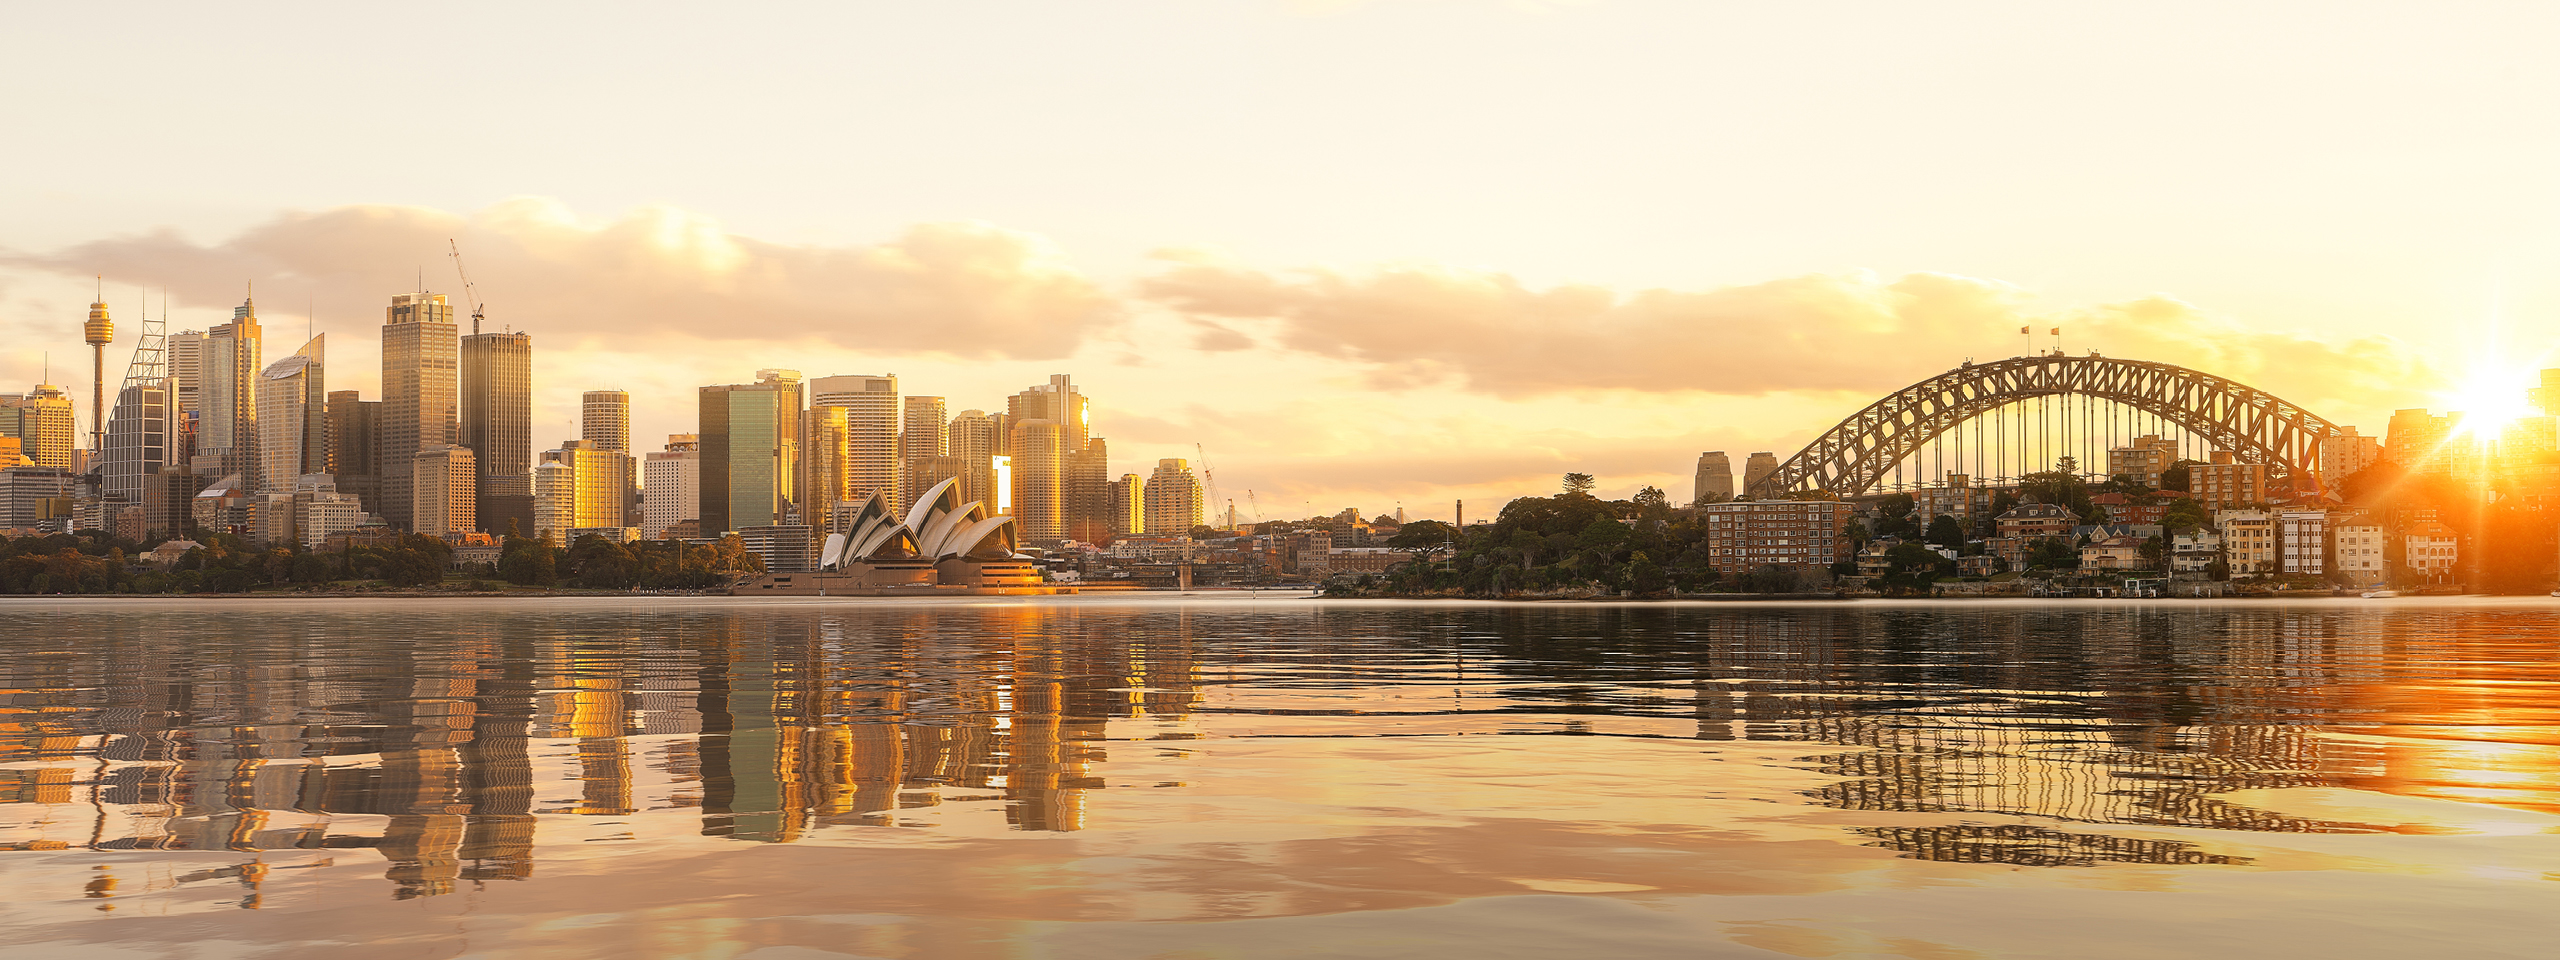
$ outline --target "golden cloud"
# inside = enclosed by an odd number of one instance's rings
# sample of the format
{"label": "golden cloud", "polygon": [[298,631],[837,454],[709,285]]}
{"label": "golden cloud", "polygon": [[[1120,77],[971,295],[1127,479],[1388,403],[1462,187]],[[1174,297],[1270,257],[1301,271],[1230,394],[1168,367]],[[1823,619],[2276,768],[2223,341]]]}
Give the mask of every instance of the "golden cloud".
{"label": "golden cloud", "polygon": [[1045,238],[977,222],[921,223],[886,244],[840,246],[774,243],[729,233],[711,220],[668,207],[646,208],[611,222],[583,222],[555,201],[519,198],[466,216],[417,207],[366,205],[285,214],[220,243],[196,245],[169,231],[97,241],[48,254],[0,256],[0,262],[68,273],[151,279],[187,301],[233,302],[246,279],[284,290],[319,289],[383,296],[416,288],[422,266],[430,289],[452,291],[447,239],[458,239],[492,323],[542,333],[612,338],[676,335],[709,339],[792,342],[825,339],[876,353],[1048,359],[1071,355],[1090,335],[1120,322],[1117,300],[1077,270]]}
{"label": "golden cloud", "polygon": [[2175,300],[2159,296],[2061,311],[2037,310],[2030,293],[2007,283],[1936,273],[1913,273],[1889,280],[1866,274],[1801,276],[1701,291],[1653,289],[1624,294],[1603,287],[1571,284],[1538,289],[1502,272],[1413,263],[1357,273],[1325,268],[1272,273],[1197,251],[1161,251],[1171,266],[1140,281],[1140,294],[1193,320],[1257,334],[1281,347],[1359,364],[1373,387],[1401,388],[1450,383],[1467,390],[1510,398],[1588,391],[1690,392],[1746,396],[1795,391],[1885,392],[1957,365],[1971,349],[2025,352],[2043,344],[2049,327],[2065,326],[2072,342],[2102,345],[2111,355],[2181,364],[2258,384],[2301,403],[2403,390],[2427,377],[2408,351],[2384,337],[2332,342],[2311,336],[2253,331]]}

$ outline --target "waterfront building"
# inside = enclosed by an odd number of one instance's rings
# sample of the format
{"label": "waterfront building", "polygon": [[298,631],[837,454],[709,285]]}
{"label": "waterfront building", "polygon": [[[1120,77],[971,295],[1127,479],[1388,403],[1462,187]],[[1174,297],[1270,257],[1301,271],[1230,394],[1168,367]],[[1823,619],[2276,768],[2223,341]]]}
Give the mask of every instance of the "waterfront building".
{"label": "waterfront building", "polygon": [[[453,444],[458,407],[458,338],[452,308],[444,295],[423,292],[393,296],[381,334],[381,404],[378,432],[384,517],[393,525],[426,534],[428,525],[416,516],[417,505],[436,499],[418,489],[414,471],[432,452],[442,464],[453,459],[440,451]],[[476,512],[476,503],[462,509],[465,531]],[[456,485],[438,480],[438,496],[449,494]],[[449,525],[455,515],[449,510],[437,517],[438,525]],[[468,485],[476,497],[476,475]]]}
{"label": "waterfront building", "polygon": [[19,453],[38,465],[67,471],[73,469],[76,440],[76,417],[71,399],[62,387],[52,384],[38,384],[25,395],[0,395],[0,436],[19,439]]}
{"label": "waterfront building", "polygon": [[1768,565],[1805,571],[1824,570],[1852,556],[1852,541],[1846,531],[1855,514],[1853,505],[1841,501],[1813,500],[1809,501],[1739,501],[1701,505],[1697,509],[1707,528],[1706,545],[1710,567],[1726,575],[1750,573]]}
{"label": "waterfront building", "polygon": [[2267,464],[2238,462],[2230,451],[2214,451],[2211,462],[2189,464],[2189,496],[2210,508],[2268,502]]}
{"label": "waterfront building", "polygon": [[2080,519],[2069,508],[2054,504],[2030,502],[2021,503],[1994,519],[1996,536],[1985,544],[2014,569],[2024,569],[2032,558],[2036,541],[2049,538],[2059,538],[2069,543]]}
{"label": "waterfront building", "polygon": [[325,334],[315,336],[295,353],[266,367],[257,385],[257,414],[260,454],[256,473],[265,491],[290,495],[304,474],[326,473],[329,453],[325,374]]}
{"label": "waterfront building", "polygon": [[2278,572],[2278,548],[2275,518],[2265,509],[2225,509],[2215,512],[2215,527],[2223,542],[2223,557],[2228,562],[2234,578]]}
{"label": "waterfront building", "polygon": [[2453,578],[2458,555],[2458,541],[2453,529],[2439,522],[2429,521],[2413,525],[2405,531],[2403,548],[2404,566],[2421,581],[2439,582]]}
{"label": "waterfront building", "polygon": [[2285,574],[2324,575],[2330,570],[2328,551],[2330,544],[2329,516],[2321,511],[2283,511],[2274,518],[2277,537],[2277,570]]}
{"label": "waterfront building", "polygon": [[1192,473],[1186,459],[1172,458],[1159,460],[1154,472],[1144,483],[1143,502],[1144,531],[1149,534],[1186,534],[1206,521],[1206,497],[1200,479]]}
{"label": "waterfront building", "polygon": [[378,436],[381,402],[361,400],[358,391],[331,391],[327,396],[329,422],[327,468],[338,492],[357,497],[367,513],[382,514]]}
{"label": "waterfront building", "polygon": [[676,434],[668,437],[664,450],[647,454],[644,470],[643,515],[641,528],[645,537],[654,540],[666,536],[669,529],[681,522],[699,520],[699,467],[698,435]]}
{"label": "waterfront building", "polygon": [[[584,439],[564,441],[559,448],[544,452],[534,486],[536,527],[557,533],[574,528],[625,528],[625,506],[631,483],[628,474],[630,460],[624,453],[601,448],[595,442]],[[550,471],[552,465],[563,467],[564,471]]]}
{"label": "waterfront building", "polygon": [[409,455],[412,530],[419,534],[441,538],[475,531],[478,469],[470,448],[454,444],[441,444]]}
{"label": "waterfront building", "polygon": [[2325,481],[2333,485],[2350,477],[2381,460],[2383,455],[2381,438],[2359,435],[2356,426],[2340,426],[2339,431],[2321,440],[2318,451],[2319,472]]}
{"label": "waterfront building", "polygon": [[256,381],[262,369],[262,333],[251,300],[244,300],[229,323],[214,326],[205,336],[198,365],[202,383],[194,453],[195,469],[219,476],[240,474],[247,490],[255,488],[259,448],[256,415]]}
{"label": "waterfront building", "polygon": [[2335,570],[2350,586],[2370,588],[2387,583],[2390,578],[2387,528],[2376,518],[2369,515],[2356,515],[2337,520],[2332,526],[2332,562]]}
{"label": "waterfront building", "polygon": [[1722,450],[1701,453],[1697,463],[1693,489],[1692,505],[1698,505],[1732,499],[1735,493],[1733,470],[1729,458]]}
{"label": "waterfront building", "polygon": [[1781,461],[1771,452],[1754,452],[1747,457],[1743,487],[1745,492],[1755,491],[1761,480],[1776,473]]}
{"label": "waterfront building", "polygon": [[478,530],[504,534],[506,517],[524,509],[508,498],[530,493],[529,473],[534,461],[530,426],[532,399],[530,334],[516,332],[474,333],[459,338],[457,400],[458,422],[456,443],[473,450],[479,472],[477,514]]}
{"label": "waterfront building", "polygon": [[756,383],[701,387],[699,391],[697,516],[702,535],[712,537],[747,527],[773,526],[793,511],[802,416],[800,376],[796,371],[764,370]]}
{"label": "waterfront building", "polygon": [[2180,460],[2180,446],[2177,441],[2154,434],[2147,434],[2135,438],[2126,445],[2108,450],[2107,476],[2125,478],[2149,487],[2159,487],[2161,476]]}
{"label": "waterfront building", "polygon": [[816,569],[818,560],[817,528],[804,524],[746,526],[737,530],[744,550],[763,559],[768,573],[804,572]]}
{"label": "waterfront building", "polygon": [[2080,548],[2080,570],[2122,571],[2150,569],[2150,562],[2140,555],[2145,538],[2130,536],[2110,536],[2093,540]]}
{"label": "waterfront building", "polygon": [[2201,577],[2207,574],[2210,565],[2222,559],[2223,542],[2218,532],[2209,527],[2199,527],[2174,534],[2170,542],[2172,573],[2179,575]]}

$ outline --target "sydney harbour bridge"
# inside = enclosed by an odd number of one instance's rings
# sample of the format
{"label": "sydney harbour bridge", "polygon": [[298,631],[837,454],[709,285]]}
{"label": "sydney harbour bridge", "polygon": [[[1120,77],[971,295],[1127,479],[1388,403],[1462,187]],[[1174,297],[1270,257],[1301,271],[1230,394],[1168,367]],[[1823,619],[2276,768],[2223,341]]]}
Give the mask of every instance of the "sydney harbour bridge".
{"label": "sydney harbour bridge", "polygon": [[1992,484],[2055,468],[2069,456],[2082,474],[2104,475],[2108,451],[2147,435],[2177,443],[2181,459],[2208,460],[2213,452],[2228,451],[2236,461],[2268,464],[2267,474],[2317,482],[2321,444],[2340,428],[2294,404],[2238,381],[2170,364],[2055,352],[1965,365],[1892,392],[1837,424],[1739,493],[1766,499],[1809,490],[1856,497],[1919,485],[1935,485],[1950,474],[1963,474]]}

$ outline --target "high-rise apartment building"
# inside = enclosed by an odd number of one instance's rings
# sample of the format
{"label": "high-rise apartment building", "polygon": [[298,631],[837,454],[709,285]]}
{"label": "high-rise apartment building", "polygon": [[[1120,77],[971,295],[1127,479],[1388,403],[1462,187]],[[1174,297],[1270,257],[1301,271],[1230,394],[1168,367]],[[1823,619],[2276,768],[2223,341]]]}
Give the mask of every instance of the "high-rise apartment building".
{"label": "high-rise apartment building", "polygon": [[801,383],[796,371],[762,371],[757,383],[708,386],[699,389],[698,428],[699,445],[698,518],[702,534],[709,538],[745,527],[773,526],[797,508],[793,499],[801,421]]}
{"label": "high-rise apartment building", "polygon": [[415,532],[426,536],[443,537],[475,531],[478,469],[470,448],[452,444],[440,444],[432,448],[409,454],[411,468],[408,473],[413,501],[409,511]]}
{"label": "high-rise apartment building", "polygon": [[[542,454],[543,463],[535,481],[535,514],[537,526],[556,536],[565,537],[569,529],[626,527],[625,504],[632,482],[628,475],[630,460],[624,452],[604,449],[589,440],[572,440]],[[551,470],[555,464],[563,471]]]}
{"label": "high-rise apartment building", "polygon": [[1701,453],[1696,467],[1692,503],[1696,505],[1731,500],[1735,494],[1734,477],[1729,458],[1722,450]]}
{"label": "high-rise apartment building", "polygon": [[266,367],[257,387],[260,453],[258,474],[266,491],[291,495],[303,475],[327,473],[328,443],[325,378],[325,334],[314,337],[295,353]]}
{"label": "high-rise apartment building", "polygon": [[2211,456],[2211,462],[2190,464],[2189,494],[2192,498],[2206,505],[2215,507],[2268,502],[2267,464],[2239,462],[2230,451],[2216,451]]}
{"label": "high-rise apartment building", "polygon": [[2460,419],[2454,415],[2436,416],[2421,408],[2396,410],[2389,421],[2385,443],[2386,458],[2414,474],[2449,475],[2459,459],[2457,448],[2469,445],[2455,434]]}
{"label": "high-rise apartment building", "polygon": [[257,379],[262,370],[262,332],[255,314],[253,301],[247,300],[233,311],[233,321],[213,327],[206,335],[198,367],[202,381],[195,439],[196,469],[220,475],[240,474],[244,490],[257,490],[258,434],[255,399]]}
{"label": "high-rise apartment building", "polygon": [[[521,332],[477,333],[461,337],[458,346],[458,435],[456,442],[473,450],[482,477],[521,477],[530,470],[534,459],[530,429],[532,397],[530,335]],[[484,496],[491,485],[482,484]]]}
{"label": "high-rise apartment building", "polygon": [[902,459],[943,456],[951,453],[947,405],[944,398],[931,396],[907,396],[902,401],[902,421],[899,436],[899,451]]}
{"label": "high-rise apartment building", "polygon": [[1756,452],[1749,455],[1746,465],[1743,487],[1743,492],[1755,496],[1766,496],[1785,493],[1790,491],[1758,491],[1757,488],[1761,481],[1777,472],[1779,465],[1778,458],[1771,452]]}
{"label": "high-rise apartment building", "polygon": [[631,404],[629,392],[617,389],[585,391],[581,404],[581,439],[602,450],[628,454],[631,449]]}
{"label": "high-rise apartment building", "polygon": [[[393,296],[382,331],[382,403],[378,433],[383,471],[382,482],[385,519],[392,524],[425,532],[411,511],[426,499],[417,490],[411,473],[421,454],[451,445],[458,411],[458,337],[451,307],[444,295],[421,292]],[[469,515],[476,518],[476,505]]]}
{"label": "high-rise apartment building", "polygon": [[643,533],[647,539],[659,539],[678,523],[699,519],[699,436],[692,434],[669,435],[664,451],[648,453],[644,466]]}
{"label": "high-rise apartment building", "polygon": [[1143,513],[1146,534],[1188,534],[1193,528],[1206,522],[1206,495],[1200,479],[1193,473],[1186,459],[1160,459],[1153,473],[1145,482]]}
{"label": "high-rise apartment building", "polygon": [[840,407],[845,409],[846,462],[840,469],[847,485],[838,499],[858,502],[876,492],[896,504],[901,502],[899,437],[902,413],[896,375],[844,375],[818,378],[809,382],[809,407]]}
{"label": "high-rise apartment building", "polygon": [[382,513],[377,431],[379,423],[380,402],[361,400],[358,391],[332,391],[328,396],[329,438],[328,471],[334,478],[336,492],[356,497],[366,513]]}
{"label": "high-rise apartment building", "polygon": [[71,399],[61,386],[50,384],[38,384],[26,395],[0,395],[0,436],[18,438],[21,454],[39,466],[62,470],[71,470],[76,439],[76,417]]}

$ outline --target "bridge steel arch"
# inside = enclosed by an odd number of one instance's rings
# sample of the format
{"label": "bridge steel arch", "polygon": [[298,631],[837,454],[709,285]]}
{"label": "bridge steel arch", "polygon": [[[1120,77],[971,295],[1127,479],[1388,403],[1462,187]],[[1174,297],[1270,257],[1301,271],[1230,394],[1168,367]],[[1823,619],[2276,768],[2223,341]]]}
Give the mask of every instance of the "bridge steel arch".
{"label": "bridge steel arch", "polygon": [[2110,401],[2164,418],[2245,462],[2262,462],[2300,476],[2316,476],[2321,441],[2339,432],[2335,425],[2271,394],[2236,381],[2171,364],[2088,356],[2045,355],[1966,364],[1889,394],[1831,428],[1744,493],[1767,498],[1816,489],[1847,497],[1866,494],[1896,465],[1957,425],[2006,405],[2033,398],[2077,395]]}

